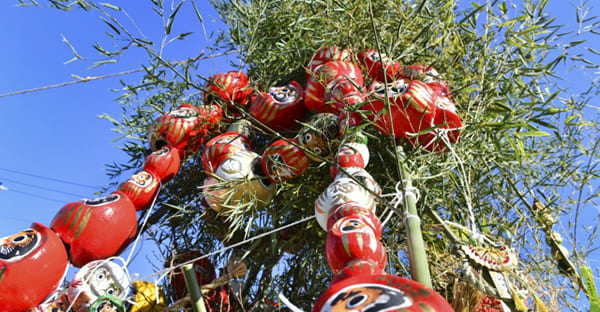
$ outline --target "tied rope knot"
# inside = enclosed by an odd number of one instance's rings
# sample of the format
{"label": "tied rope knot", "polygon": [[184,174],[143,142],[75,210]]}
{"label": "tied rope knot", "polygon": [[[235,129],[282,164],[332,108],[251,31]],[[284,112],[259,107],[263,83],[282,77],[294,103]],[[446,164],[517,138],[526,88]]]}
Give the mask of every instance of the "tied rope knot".
{"label": "tied rope knot", "polygon": [[[382,223],[383,227],[389,221],[394,211],[397,211],[398,206],[404,203],[406,197],[407,198],[412,197],[416,203],[420,198],[419,190],[413,186],[406,186],[409,182],[406,180],[402,180],[397,182],[394,188],[394,192],[382,195],[381,196],[382,198],[391,197],[391,200],[389,200],[389,206],[393,206],[393,208]],[[409,218],[417,218],[420,222],[420,218],[416,215],[409,214],[406,206],[402,213],[402,221],[405,222]],[[386,214],[385,210],[383,214]]]}

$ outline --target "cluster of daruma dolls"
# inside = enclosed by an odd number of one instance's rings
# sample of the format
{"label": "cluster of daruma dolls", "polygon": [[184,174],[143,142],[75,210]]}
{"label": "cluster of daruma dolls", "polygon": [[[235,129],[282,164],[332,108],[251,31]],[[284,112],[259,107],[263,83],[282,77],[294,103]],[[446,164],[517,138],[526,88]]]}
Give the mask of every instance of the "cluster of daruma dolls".
{"label": "cluster of daruma dolls", "polygon": [[[365,168],[370,160],[366,137],[356,128],[367,118],[382,133],[431,151],[444,152],[448,145],[456,141],[462,126],[447,84],[434,69],[425,65],[403,66],[372,49],[353,55],[350,50],[326,46],[318,51],[306,64],[307,83],[305,88],[293,80],[286,86],[270,88],[266,93],[253,88],[242,71],[234,71],[211,76],[204,88],[204,104],[199,106],[184,104],[155,120],[149,129],[149,143],[153,152],[147,157],[141,171],[119,186],[118,190],[105,197],[91,200],[87,199],[65,205],[53,219],[49,228],[39,223],[17,234],[0,239],[0,311],[21,312],[30,309],[38,311],[60,311],[69,307],[76,312],[93,311],[152,311],[148,304],[129,291],[130,283],[123,269],[106,259],[119,255],[135,237],[137,230],[137,213],[151,206],[160,188],[178,173],[182,160],[203,148],[202,163],[207,174],[203,187],[204,199],[211,208],[222,213],[244,204],[267,205],[273,197],[276,185],[305,173],[311,161],[331,163],[331,175],[334,180],[315,202],[317,221],[327,232],[327,259],[336,276],[328,289],[318,300],[312,311],[452,311],[447,302],[434,291],[413,281],[383,273],[387,256],[380,240],[383,226],[375,214],[375,203],[381,189]],[[279,138],[265,148],[261,156],[252,150],[251,143],[253,127],[276,131],[297,129],[303,120],[302,127],[295,138]],[[81,268],[70,283],[65,296],[55,296],[69,263]],[[224,133],[214,136],[223,123],[231,124]],[[366,89],[363,71],[373,83]],[[137,293],[150,287],[145,283]]]}

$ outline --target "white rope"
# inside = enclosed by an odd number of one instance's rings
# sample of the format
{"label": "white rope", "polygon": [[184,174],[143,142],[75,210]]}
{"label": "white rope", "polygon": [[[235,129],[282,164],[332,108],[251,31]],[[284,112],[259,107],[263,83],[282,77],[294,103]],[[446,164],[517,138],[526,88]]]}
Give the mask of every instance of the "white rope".
{"label": "white rope", "polygon": [[269,235],[278,232],[282,230],[296,225],[310,220],[316,217],[315,215],[310,216],[294,222],[252,237],[239,242],[220,249],[215,251],[187,261],[180,264],[163,269],[143,278],[144,279],[160,274],[159,280],[163,279],[168,273],[176,269],[185,265],[190,264],[202,259],[218,254],[222,253],[228,250],[242,245],[251,242],[255,240]]}
{"label": "white rope", "polygon": [[[408,187],[403,186],[407,184],[407,180],[398,181],[395,186],[395,191],[392,193],[381,195],[381,197],[393,197],[389,202],[389,206],[393,206],[393,209],[386,208],[382,214],[384,216],[387,212],[387,216],[382,223],[383,228],[391,218],[395,210],[397,210],[399,205],[403,204],[405,197],[412,197],[416,203],[420,199],[420,195],[419,191],[416,187],[412,186]],[[406,206],[403,212],[403,222],[406,217],[405,216],[408,212]],[[390,210],[389,213],[386,211]]]}
{"label": "white rope", "polygon": [[[153,199],[151,205],[147,210],[145,214],[144,220],[141,227],[140,226],[140,230],[144,228],[147,223],[147,222],[156,202],[161,190],[162,186],[162,182],[158,178],[158,190]],[[142,236],[141,233],[138,233],[136,238],[132,246],[129,254],[126,261],[125,262],[125,266],[128,266],[131,260],[132,260],[132,256],[139,241]]]}
{"label": "white rope", "polygon": [[278,296],[278,297],[282,302],[284,304],[293,312],[304,312],[304,311],[300,309],[289,301],[281,292]]}
{"label": "white rope", "polygon": [[[128,288],[124,289],[125,293],[128,291],[131,281],[126,262],[122,257],[111,257],[104,259],[102,259],[100,263],[93,268],[84,279],[83,282],[84,284],[88,284],[90,278],[92,278],[95,272],[101,267],[105,265],[105,264],[114,260],[120,260],[122,263],[121,269],[123,270],[125,281],[127,283],[127,287]],[[81,290],[72,300],[69,298],[70,303],[66,311],[72,311],[72,306],[76,303],[78,298],[82,294]]]}

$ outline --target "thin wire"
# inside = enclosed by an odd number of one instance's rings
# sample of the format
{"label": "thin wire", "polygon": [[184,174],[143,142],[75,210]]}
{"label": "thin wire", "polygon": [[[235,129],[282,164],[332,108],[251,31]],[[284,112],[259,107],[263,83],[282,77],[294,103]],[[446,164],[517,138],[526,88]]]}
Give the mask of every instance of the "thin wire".
{"label": "thin wire", "polygon": [[67,184],[88,188],[96,190],[98,189],[98,186],[94,186],[77,183],[49,177],[33,174],[6,168],[0,168],[0,170],[6,171],[14,173],[38,178],[52,181]]}
{"label": "thin wire", "polygon": [[51,188],[36,185],[22,182],[6,178],[0,178],[0,180],[5,181],[9,181],[9,182],[18,184],[31,187],[38,188],[43,190],[50,191],[67,195],[72,196],[80,197],[82,198],[86,197],[85,195],[77,194],[63,191]]}
{"label": "thin wire", "polygon": [[228,246],[207,254],[201,256],[187,261],[180,264],[163,269],[141,279],[146,279],[156,275],[161,275],[159,280],[163,278],[170,272],[176,269],[185,265],[190,264],[202,259],[218,254],[222,253],[228,250],[242,245],[271,234],[278,232],[282,230],[296,225],[310,220],[317,216],[313,215],[308,217],[307,217],[289,224],[274,229],[249,238],[234,244]]}
{"label": "thin wire", "polygon": [[34,197],[38,198],[65,204],[64,203],[67,201],[64,201],[56,199],[38,195],[31,193],[17,190],[11,189],[7,190],[10,192],[10,191],[33,197]]}

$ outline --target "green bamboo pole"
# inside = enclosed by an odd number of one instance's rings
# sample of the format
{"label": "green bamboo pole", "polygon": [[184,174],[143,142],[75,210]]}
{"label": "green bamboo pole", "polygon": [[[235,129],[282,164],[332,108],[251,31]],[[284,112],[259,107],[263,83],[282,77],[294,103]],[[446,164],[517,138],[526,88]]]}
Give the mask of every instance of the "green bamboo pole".
{"label": "green bamboo pole", "polygon": [[407,237],[409,258],[411,275],[412,279],[428,287],[432,287],[431,277],[429,269],[426,251],[421,229],[421,221],[418,215],[416,204],[417,197],[413,190],[411,175],[408,169],[406,155],[403,150],[402,146],[397,146],[396,152],[397,152],[401,175],[404,185],[404,211],[401,216],[406,229]]}
{"label": "green bamboo pole", "polygon": [[194,312],[206,312],[202,295],[200,287],[197,280],[196,275],[193,268],[193,264],[187,264],[182,266],[182,270],[187,289],[190,296],[190,301]]}

